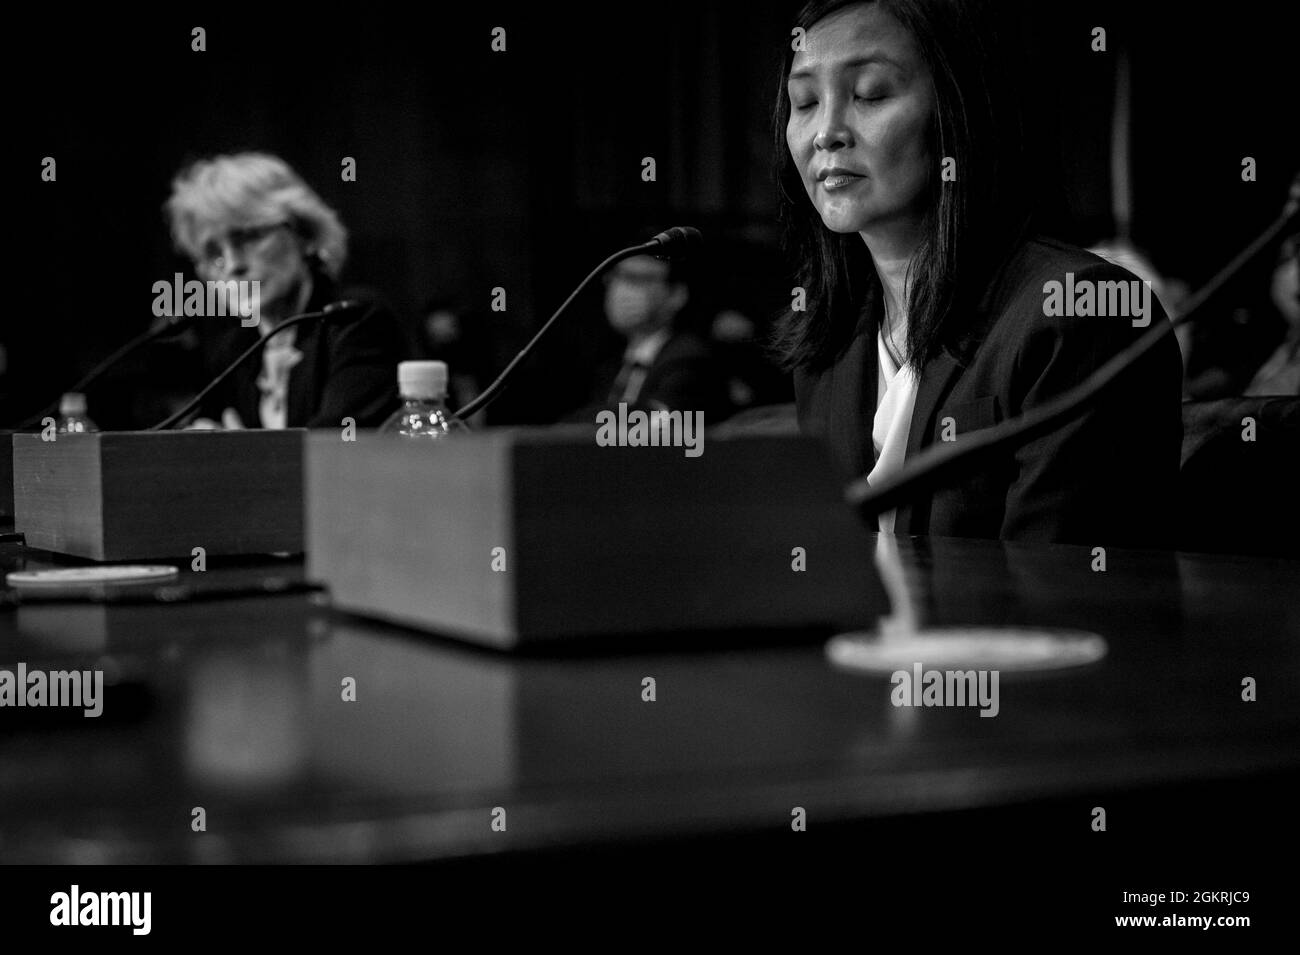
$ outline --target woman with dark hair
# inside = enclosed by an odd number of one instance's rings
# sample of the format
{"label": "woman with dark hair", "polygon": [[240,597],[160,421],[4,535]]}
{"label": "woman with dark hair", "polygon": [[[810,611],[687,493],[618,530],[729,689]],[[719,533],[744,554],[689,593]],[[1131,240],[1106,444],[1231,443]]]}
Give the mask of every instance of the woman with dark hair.
{"label": "woman with dark hair", "polygon": [[[775,112],[779,201],[788,247],[801,263],[794,305],[778,328],[778,347],[794,378],[800,425],[825,439],[848,475],[869,474],[872,484],[894,473],[923,448],[1023,413],[1070,389],[1166,315],[1139,279],[1087,252],[1032,236],[1020,114],[990,7],[970,0],[880,0],[852,3],[823,0],[806,5],[792,30]],[[1181,362],[1172,336],[1123,377],[1091,412],[1019,447],[954,484],[927,493],[880,518],[881,529],[898,533],[1157,546],[1167,543],[1181,439]]]}

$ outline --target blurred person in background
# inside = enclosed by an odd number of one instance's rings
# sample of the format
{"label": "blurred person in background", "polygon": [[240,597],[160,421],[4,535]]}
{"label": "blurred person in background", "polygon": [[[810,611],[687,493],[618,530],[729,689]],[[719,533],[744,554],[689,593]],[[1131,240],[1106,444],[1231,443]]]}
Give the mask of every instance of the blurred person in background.
{"label": "blurred person in background", "polygon": [[[197,277],[204,281],[258,281],[260,288],[260,323],[243,328],[238,317],[204,318],[198,326],[204,378],[212,378],[250,344],[293,315],[318,310],[343,299],[337,284],[347,257],[347,232],[337,215],[284,160],[266,153],[249,152],[203,159],[179,172],[165,207],[176,249],[192,260]],[[405,340],[390,310],[371,299],[350,297],[352,303],[325,322],[306,322],[273,337],[261,353],[246,362],[204,402],[194,426],[240,428],[338,427],[349,417],[360,427],[378,426],[398,405],[396,365],[406,357]]]}
{"label": "blurred person in background", "polygon": [[1271,300],[1287,323],[1287,331],[1283,341],[1267,360],[1259,368],[1248,384],[1244,393],[1249,396],[1300,396],[1300,234],[1291,234],[1282,245],[1278,261],[1273,272],[1270,290]]}
{"label": "blurred person in background", "polygon": [[[1088,247],[1088,251],[1129,271],[1151,285],[1152,293],[1159,301],[1167,313],[1175,315],[1190,292],[1188,284],[1182,280],[1161,274],[1156,268],[1147,254],[1142,251],[1129,239],[1116,237]],[[1175,329],[1186,373],[1191,346],[1191,324],[1185,324]]]}
{"label": "blurred person in background", "polygon": [[690,284],[682,263],[641,254],[621,261],[605,275],[604,313],[610,326],[626,343],[620,360],[598,368],[591,404],[570,416],[569,420],[590,420],[597,410],[615,410],[622,403],[630,410],[702,411],[708,424],[724,419],[730,409],[726,391],[727,382],[707,339],[687,326],[686,316],[691,297]]}
{"label": "blurred person in background", "polygon": [[[1212,319],[1195,323],[1188,338],[1190,375],[1186,392],[1193,400],[1232,397],[1300,396],[1300,233],[1293,232],[1284,239],[1272,264],[1246,270],[1237,288],[1244,287],[1248,304],[1233,308],[1228,321],[1216,322]],[[1286,206],[1293,208],[1300,200],[1300,173],[1291,182]]]}
{"label": "blurred person in background", "polygon": [[741,309],[732,307],[719,310],[710,324],[710,340],[726,378],[728,398],[731,406],[737,413],[752,408],[790,402],[794,399],[789,376],[784,373],[770,361],[765,344],[767,335],[759,328],[758,323]]}

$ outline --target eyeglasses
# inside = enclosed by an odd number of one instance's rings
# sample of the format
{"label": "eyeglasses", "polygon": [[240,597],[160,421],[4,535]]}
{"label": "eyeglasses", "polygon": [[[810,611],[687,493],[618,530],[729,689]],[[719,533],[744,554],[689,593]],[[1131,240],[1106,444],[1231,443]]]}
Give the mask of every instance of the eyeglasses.
{"label": "eyeglasses", "polygon": [[228,262],[228,254],[244,254],[264,248],[270,238],[279,230],[289,224],[287,221],[230,229],[223,237],[217,236],[208,239],[201,248],[196,263],[199,268],[211,272],[224,272]]}

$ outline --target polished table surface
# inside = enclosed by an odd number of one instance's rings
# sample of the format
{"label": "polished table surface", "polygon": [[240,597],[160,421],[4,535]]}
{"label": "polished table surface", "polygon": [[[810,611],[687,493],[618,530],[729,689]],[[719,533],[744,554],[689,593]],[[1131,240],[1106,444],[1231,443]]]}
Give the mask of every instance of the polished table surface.
{"label": "polished table surface", "polygon": [[[1002,675],[1000,713],[989,720],[970,708],[895,708],[889,678],[841,671],[827,659],[825,634],[686,634],[507,655],[337,613],[322,593],[303,590],[301,563],[291,560],[213,565],[202,575],[183,567],[181,585],[146,602],[28,602],[6,589],[0,613],[0,667],[102,668],[109,683],[104,715],[10,709],[0,710],[0,860],[11,862],[430,861],[517,854],[569,846],[618,846],[709,834],[790,832],[793,806],[805,809],[810,825],[860,824],[1064,800],[1088,809],[1118,792],[1269,780],[1291,799],[1300,759],[1300,565],[1287,560],[1109,550],[1101,572],[1089,548],[904,537],[896,565],[924,626],[993,624],[1085,629],[1105,636],[1110,652],[1096,665],[1052,674]],[[68,562],[12,543],[0,545],[4,571]],[[1244,677],[1258,681],[1258,703],[1241,701]],[[196,806],[206,812],[206,832],[190,828]],[[355,703],[342,700],[345,679],[355,679]],[[187,582],[214,590],[185,600]],[[655,679],[655,701],[642,700],[646,677]],[[505,809],[505,831],[492,828],[495,809]]]}

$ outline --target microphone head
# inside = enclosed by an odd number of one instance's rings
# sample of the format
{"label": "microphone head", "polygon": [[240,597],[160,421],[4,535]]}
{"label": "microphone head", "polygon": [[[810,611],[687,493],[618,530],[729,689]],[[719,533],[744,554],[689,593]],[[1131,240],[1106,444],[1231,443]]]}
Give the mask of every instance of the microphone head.
{"label": "microphone head", "polygon": [[654,253],[659,258],[681,257],[694,253],[703,243],[703,238],[701,233],[697,228],[689,227],[672,227],[656,235],[650,242],[659,245],[659,250]]}

